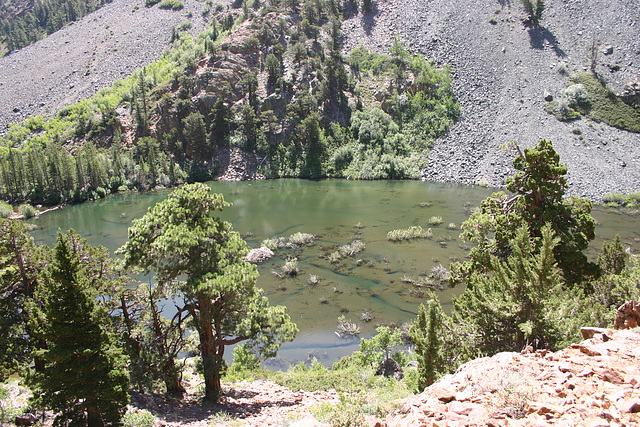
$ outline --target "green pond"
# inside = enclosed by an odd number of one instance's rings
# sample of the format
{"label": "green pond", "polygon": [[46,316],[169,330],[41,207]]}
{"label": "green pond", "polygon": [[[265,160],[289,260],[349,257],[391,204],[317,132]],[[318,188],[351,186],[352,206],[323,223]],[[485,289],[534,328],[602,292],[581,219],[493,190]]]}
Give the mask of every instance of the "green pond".
{"label": "green pond", "polygon": [[[283,346],[277,359],[269,361],[268,366],[281,369],[290,363],[315,357],[326,365],[358,348],[359,338],[339,338],[335,333],[340,315],[360,326],[360,337],[370,337],[378,324],[401,324],[414,318],[427,286],[434,286],[445,309],[449,310],[452,297],[462,290],[443,287],[433,276],[440,266],[449,267],[450,262],[464,258],[469,248],[459,238],[459,226],[476,206],[495,190],[475,187],[429,183],[417,181],[270,180],[254,182],[210,182],[210,186],[234,205],[221,213],[247,241],[250,248],[259,247],[264,239],[291,235],[298,232],[316,235],[315,245],[294,249],[278,249],[273,259],[259,266],[260,277],[258,283],[273,305],[286,305],[289,313],[300,329],[296,340]],[[93,245],[102,245],[113,251],[125,243],[128,229],[134,219],[142,217],[150,206],[166,198],[170,190],[145,194],[120,194],[100,201],[69,206],[34,219],[39,228],[33,233],[37,241],[51,246],[59,230],[75,229]],[[624,244],[634,252],[640,248],[640,218],[601,210],[593,210],[598,224],[596,242],[592,242],[590,256],[595,258],[603,240],[612,239],[617,232],[622,236]],[[419,226],[432,229],[432,238],[401,242],[389,242],[386,235],[390,230]],[[355,239],[361,240],[366,246],[362,252],[331,263],[330,254]],[[296,277],[283,276],[280,269],[289,257],[297,257],[300,271]],[[442,217],[442,223],[434,226],[428,224],[431,217]],[[369,322],[362,321],[363,312],[372,317]]]}

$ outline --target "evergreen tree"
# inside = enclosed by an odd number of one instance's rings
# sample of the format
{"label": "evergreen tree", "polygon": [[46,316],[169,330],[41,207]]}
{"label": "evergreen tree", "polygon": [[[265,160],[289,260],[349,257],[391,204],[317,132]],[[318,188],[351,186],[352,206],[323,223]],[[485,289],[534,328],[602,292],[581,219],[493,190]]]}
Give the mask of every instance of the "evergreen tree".
{"label": "evergreen tree", "polygon": [[[21,366],[26,366],[32,362],[30,352],[40,344],[32,339],[31,325],[29,325],[30,313],[26,306],[33,300],[36,290],[39,285],[39,276],[44,267],[47,257],[47,250],[43,248],[37,248],[22,221],[0,219],[0,304],[2,308],[0,318],[0,371],[13,373]],[[34,363],[36,370],[41,370],[43,366],[37,359]]]}
{"label": "evergreen tree", "polygon": [[154,271],[158,282],[173,286],[173,294],[182,298],[191,325],[196,329],[200,344],[199,348],[203,364],[206,398],[216,400],[221,394],[221,375],[225,364],[223,358],[226,347],[246,340],[254,351],[265,357],[274,356],[282,343],[294,339],[297,329],[281,306],[270,307],[267,299],[256,285],[258,274],[256,268],[245,260],[247,251],[246,244],[237,232],[232,230],[231,224],[213,215],[216,210],[221,210],[228,205],[220,194],[210,194],[210,188],[203,184],[191,184],[176,190],[164,201],[151,208],[143,218],[136,220],[129,230],[129,240],[119,251],[124,253],[126,266],[138,266],[147,271]]}
{"label": "evergreen tree", "polygon": [[52,410],[57,413],[55,425],[76,425],[99,426],[118,423],[128,402],[127,388],[129,383],[125,367],[125,359],[113,336],[106,327],[109,323],[105,311],[97,306],[96,294],[91,289],[85,267],[81,264],[79,255],[63,235],[59,234],[54,251],[55,259],[44,279],[44,285],[38,289],[42,305],[33,308],[39,314],[33,321],[36,335],[47,343],[47,347],[36,353],[45,360],[45,372],[33,374],[29,381],[34,389],[33,403]]}
{"label": "evergreen tree", "polygon": [[591,214],[591,204],[588,200],[575,197],[563,198],[567,187],[566,178],[567,169],[559,160],[559,156],[549,141],[543,139],[537,146],[520,151],[513,163],[517,173],[512,177],[507,178],[507,188],[513,195],[498,192],[483,201],[479,210],[475,211],[462,226],[462,239],[478,244],[470,253],[470,261],[452,265],[453,280],[467,283],[471,271],[489,271],[492,266],[490,259],[492,255],[505,260],[512,254],[512,247],[510,242],[515,236],[516,231],[526,224],[531,235],[539,243],[543,226],[549,224],[560,241],[554,248],[554,255],[565,281],[570,287],[581,283],[588,292],[590,279],[597,277],[599,269],[597,265],[589,261],[583,252],[595,235],[595,222]]}
{"label": "evergreen tree", "polygon": [[415,352],[418,359],[418,392],[422,392],[426,387],[434,383],[440,375],[446,372],[443,354],[443,341],[442,337],[443,329],[443,313],[439,302],[435,294],[432,292],[426,308],[424,304],[420,304],[418,316],[416,320],[409,330],[409,335],[415,347]]}
{"label": "evergreen tree", "polygon": [[471,271],[466,291],[454,300],[452,315],[453,324],[462,325],[463,336],[469,346],[475,348],[479,355],[492,355],[501,351],[520,351],[529,345],[537,349],[555,350],[577,336],[578,327],[567,313],[576,307],[571,296],[562,290],[562,278],[554,256],[554,249],[561,241],[555,237],[550,223],[541,228],[542,237],[531,240],[529,227],[523,223],[509,243],[512,249],[506,260],[491,254],[489,272],[479,270]]}

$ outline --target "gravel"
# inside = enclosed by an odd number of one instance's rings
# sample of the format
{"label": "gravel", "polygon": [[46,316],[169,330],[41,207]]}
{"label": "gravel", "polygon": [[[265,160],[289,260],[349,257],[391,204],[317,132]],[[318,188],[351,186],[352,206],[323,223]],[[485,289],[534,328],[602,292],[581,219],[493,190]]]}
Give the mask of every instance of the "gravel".
{"label": "gravel", "polygon": [[52,115],[60,109],[93,95],[101,88],[111,86],[115,80],[126,78],[135,70],[160,58],[168,43],[173,28],[188,19],[186,14],[191,10],[192,34],[198,34],[205,26],[201,11],[205,3],[194,0],[183,0],[185,7],[180,11],[161,10],[157,6],[146,9],[144,0],[114,0],[98,10],[42,40],[0,59],[0,132],[9,124],[37,114]]}
{"label": "gravel", "polygon": [[[558,64],[564,61],[571,72],[586,70],[587,60],[586,48],[596,39],[611,54],[600,53],[597,71],[615,92],[640,73],[640,3],[636,0],[560,0],[548,1],[540,29],[527,29],[519,22],[523,15],[519,1],[401,0],[378,0],[374,14],[356,16],[343,22],[343,31],[346,51],[361,43],[376,51],[387,52],[396,33],[415,52],[434,58],[438,65],[451,64],[454,88],[462,107],[461,120],[452,127],[447,135],[437,141],[429,156],[429,168],[423,172],[425,179],[442,182],[501,186],[512,171],[513,149],[500,149],[502,145],[514,140],[522,147],[533,146],[542,138],[550,139],[569,170],[570,194],[598,200],[606,193],[638,191],[640,186],[640,136],[586,120],[562,123],[543,110],[545,92],[557,96],[568,79],[557,71]],[[144,7],[144,0],[115,0],[96,12],[29,47],[0,59],[0,130],[9,123],[21,120],[33,114],[53,114],[59,109],[91,95],[161,56],[173,28],[186,19],[187,11],[193,11],[193,34],[201,31],[205,25],[200,12],[204,2],[185,0],[185,10],[176,12]],[[492,15],[498,20],[494,26],[488,22]]]}
{"label": "gravel", "polygon": [[[557,97],[568,79],[557,71],[558,64],[564,61],[571,72],[587,70],[587,48],[595,38],[603,46],[613,46],[613,52],[607,56],[600,51],[597,71],[615,92],[619,92],[624,84],[640,74],[640,2],[633,0],[606,1],[556,0],[547,2],[540,29],[525,29],[519,20],[524,16],[519,2],[509,0],[469,2],[454,0],[404,0],[378,1],[378,12],[373,16],[358,16],[345,22],[343,29],[348,50],[361,43],[374,50],[387,51],[396,33],[415,52],[434,58],[438,65],[450,64],[453,68],[453,85],[462,108],[461,120],[452,127],[447,135],[437,141],[429,156],[429,168],[423,173],[426,180],[470,184],[484,183],[501,187],[512,172],[511,163],[515,155],[514,149],[500,149],[504,144],[514,141],[522,148],[535,145],[542,137],[551,140],[568,170],[569,194],[599,200],[605,193],[616,192],[627,193],[640,190],[640,136],[586,120],[564,123],[543,111],[545,91]],[[497,19],[496,26],[489,23],[491,15]],[[609,66],[617,66],[621,69],[613,73]],[[583,140],[574,131],[580,129]]]}

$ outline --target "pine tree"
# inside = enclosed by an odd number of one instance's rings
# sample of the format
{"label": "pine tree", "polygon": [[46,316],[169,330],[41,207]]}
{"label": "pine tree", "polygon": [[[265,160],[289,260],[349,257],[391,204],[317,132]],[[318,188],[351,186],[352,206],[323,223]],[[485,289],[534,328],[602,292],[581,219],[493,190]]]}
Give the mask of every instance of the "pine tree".
{"label": "pine tree", "polygon": [[256,268],[244,260],[247,252],[246,244],[237,232],[233,231],[231,224],[212,214],[228,205],[220,194],[210,194],[210,188],[203,184],[191,184],[174,191],[168,198],[151,209],[129,229],[129,240],[119,251],[125,255],[125,265],[138,266],[148,272],[154,270],[157,282],[172,286],[173,295],[181,297],[191,325],[196,329],[200,343],[199,347],[203,365],[206,398],[216,400],[221,394],[221,374],[225,364],[223,356],[226,347],[246,340],[254,352],[266,357],[274,357],[282,342],[293,340],[298,330],[281,306],[270,307],[267,299],[256,285],[258,274]]}
{"label": "pine tree", "polygon": [[38,314],[33,321],[36,336],[47,342],[47,348],[37,352],[45,361],[44,372],[34,374],[30,380],[34,393],[33,403],[57,412],[56,425],[76,425],[99,426],[118,423],[128,401],[127,389],[129,383],[125,368],[125,359],[113,335],[106,327],[109,323],[106,313],[98,307],[95,293],[91,289],[86,269],[80,262],[80,256],[63,235],[59,234],[54,251],[55,259],[44,279],[44,286],[39,288],[39,299],[44,303],[33,310]]}
{"label": "pine tree", "polygon": [[527,224],[532,240],[541,237],[541,230],[548,223],[560,241],[554,248],[554,255],[566,283],[570,288],[580,284],[589,292],[589,280],[598,275],[599,270],[597,265],[589,261],[583,252],[595,237],[595,221],[591,215],[591,204],[588,200],[576,197],[564,198],[564,194],[567,188],[566,175],[567,169],[559,160],[559,156],[549,141],[542,139],[536,147],[528,148],[523,152],[518,148],[519,155],[513,161],[514,168],[518,171],[513,177],[507,178],[506,188],[514,195],[508,195],[503,192],[495,193],[481,203],[481,207],[462,225],[462,239],[478,244],[470,253],[470,261],[452,265],[452,278],[466,283],[471,271],[488,271],[492,265],[489,261],[492,255],[505,260],[512,254],[512,247],[510,242],[523,224]]}
{"label": "pine tree", "polygon": [[468,280],[468,286],[464,293],[454,300],[452,315],[453,324],[461,325],[469,346],[475,348],[480,355],[491,355],[501,351],[520,351],[530,345],[535,348],[554,350],[575,337],[577,331],[571,317],[564,314],[574,308],[572,297],[562,290],[563,281],[554,256],[554,248],[561,242],[555,235],[549,223],[542,228],[540,238],[532,240],[527,224],[523,224],[510,241],[512,252],[505,260],[491,255],[489,271],[472,271]]}
{"label": "pine tree", "polygon": [[415,346],[415,352],[418,358],[418,392],[422,392],[424,388],[434,383],[440,375],[446,371],[444,363],[444,358],[442,354],[443,341],[442,337],[443,327],[443,313],[439,302],[435,294],[432,292],[426,308],[424,304],[420,305],[417,319],[410,329],[409,334]]}

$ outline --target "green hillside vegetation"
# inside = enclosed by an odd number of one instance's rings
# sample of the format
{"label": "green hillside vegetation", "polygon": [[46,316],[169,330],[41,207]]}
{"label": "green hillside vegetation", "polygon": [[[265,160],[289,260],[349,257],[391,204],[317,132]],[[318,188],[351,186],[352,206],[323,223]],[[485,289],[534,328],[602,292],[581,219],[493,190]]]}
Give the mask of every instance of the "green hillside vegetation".
{"label": "green hillside vegetation", "polygon": [[[76,21],[106,4],[112,0],[32,0],[23,2],[9,1],[0,7],[0,54],[20,49],[41,39],[60,29],[69,23]],[[14,10],[15,4],[23,6],[24,10]]]}
{"label": "green hillside vegetation", "polygon": [[316,3],[310,0],[303,4],[280,8],[268,5],[259,10],[248,8],[217,13],[208,29],[196,38],[174,29],[171,45],[161,59],[88,99],[66,108],[52,118],[34,117],[10,126],[0,143],[0,195],[7,201],[51,204],[94,199],[119,191],[139,190],[209,179],[216,175],[216,156],[221,149],[236,148],[259,155],[262,173],[268,177],[350,177],[356,179],[419,178],[426,153],[434,139],[446,132],[460,112],[452,90],[448,68],[438,70],[431,60],[410,54],[396,39],[389,55],[380,55],[359,47],[345,59],[340,52],[340,21],[343,13],[338,2]]}
{"label": "green hillside vegetation", "polygon": [[548,102],[545,106],[545,110],[561,120],[572,120],[586,117],[597,122],[602,122],[614,127],[636,133],[640,133],[640,108],[625,103],[616,94],[606,87],[598,77],[592,73],[580,73],[570,75],[568,84],[558,99]]}

